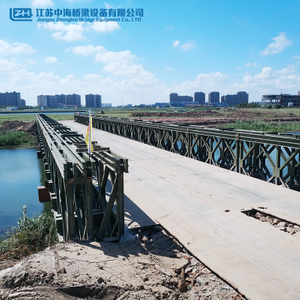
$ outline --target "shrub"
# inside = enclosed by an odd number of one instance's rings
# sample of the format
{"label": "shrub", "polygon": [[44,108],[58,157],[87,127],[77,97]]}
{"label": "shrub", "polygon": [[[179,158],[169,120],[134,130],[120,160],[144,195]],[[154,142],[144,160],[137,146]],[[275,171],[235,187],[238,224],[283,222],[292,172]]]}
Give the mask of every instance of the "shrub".
{"label": "shrub", "polygon": [[0,257],[17,258],[23,257],[31,254],[45,249],[45,248],[58,242],[56,225],[52,212],[44,212],[38,216],[33,217],[31,218],[27,216],[26,206],[24,206],[23,211],[22,218],[19,219],[17,228],[13,228],[12,232],[8,233],[5,237],[0,240]]}
{"label": "shrub", "polygon": [[34,139],[33,138],[29,133],[20,131],[0,131],[0,146],[9,146],[25,144],[29,144],[34,143]]}

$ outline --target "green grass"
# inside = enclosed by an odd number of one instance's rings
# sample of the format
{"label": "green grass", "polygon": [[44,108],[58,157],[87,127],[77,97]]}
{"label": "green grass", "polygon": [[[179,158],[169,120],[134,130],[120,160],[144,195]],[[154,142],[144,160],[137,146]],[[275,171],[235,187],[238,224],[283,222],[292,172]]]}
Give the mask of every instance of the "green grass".
{"label": "green grass", "polygon": [[282,123],[281,122],[273,123],[272,122],[268,123],[263,121],[256,120],[252,121],[243,121],[239,120],[234,123],[228,124],[224,127],[227,128],[231,128],[249,130],[257,131],[274,132],[300,132],[300,123],[298,122]]}
{"label": "green grass", "polygon": [[13,228],[11,232],[7,233],[5,237],[0,237],[0,258],[20,258],[45,249],[45,248],[58,242],[56,225],[52,212],[44,212],[40,215],[35,217],[29,218],[27,215],[26,207],[24,205],[22,217],[19,219],[17,228]]}
{"label": "green grass", "polygon": [[[5,121],[36,121],[36,116],[35,114],[29,115],[23,114],[19,114],[21,115],[0,115],[0,125]],[[62,120],[72,120],[74,119],[74,115],[72,114],[49,114],[48,116],[55,120],[59,121]]]}
{"label": "green grass", "polygon": [[9,131],[1,132],[0,130],[0,147],[7,146],[24,145],[33,146],[35,145],[35,141],[34,139],[29,133],[20,131]]}

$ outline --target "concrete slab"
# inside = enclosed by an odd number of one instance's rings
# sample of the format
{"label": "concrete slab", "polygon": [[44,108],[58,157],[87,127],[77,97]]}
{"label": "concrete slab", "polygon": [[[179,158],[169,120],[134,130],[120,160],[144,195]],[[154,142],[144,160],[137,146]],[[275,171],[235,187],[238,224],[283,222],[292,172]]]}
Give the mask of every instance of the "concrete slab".
{"label": "concrete slab", "polygon": [[[298,222],[300,209],[299,193],[230,171],[219,168],[137,142],[94,129],[93,134],[93,140],[97,140],[101,146],[108,146],[114,152],[129,158],[129,174],[125,174],[125,193],[127,198],[135,208],[130,215],[133,220],[138,219],[140,224],[155,221],[160,223],[200,260],[223,278],[234,286],[249,299],[300,299],[300,235],[292,236],[273,227],[269,224],[260,222],[240,212],[244,209],[249,209],[253,207],[264,206],[282,217]],[[63,124],[80,133],[85,134],[86,126],[70,121],[64,121]]]}

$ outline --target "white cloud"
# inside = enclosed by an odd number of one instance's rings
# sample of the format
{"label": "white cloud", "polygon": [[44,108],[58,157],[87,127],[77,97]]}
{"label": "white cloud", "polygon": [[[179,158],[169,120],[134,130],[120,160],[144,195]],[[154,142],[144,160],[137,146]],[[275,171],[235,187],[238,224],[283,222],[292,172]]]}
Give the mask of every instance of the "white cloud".
{"label": "white cloud", "polygon": [[293,58],[295,60],[299,60],[300,59],[300,55],[294,55]]}
{"label": "white cloud", "polygon": [[166,67],[166,70],[170,71],[174,71],[175,70],[170,67]]}
{"label": "white cloud", "polygon": [[69,48],[65,50],[67,51],[71,50],[74,54],[85,56],[88,56],[96,52],[106,51],[105,50],[105,48],[101,46],[98,46],[94,47],[93,45],[90,45],[86,46],[77,46],[73,48]]}
{"label": "white cloud", "polygon": [[92,24],[91,22],[91,27],[94,31],[104,33],[111,32],[113,31],[121,28],[117,22],[93,22]]}
{"label": "white cloud", "polygon": [[186,43],[180,46],[181,49],[185,51],[187,51],[195,47],[194,43],[193,42],[189,42],[187,43]]}
{"label": "white cloud", "polygon": [[36,64],[36,61],[32,59],[25,59],[25,63],[26,62],[29,64]]}
{"label": "white cloud", "polygon": [[51,22],[48,23],[38,24],[38,28],[43,28],[47,30],[54,31],[55,31],[52,35],[52,37],[58,40],[71,41],[76,41],[85,40],[85,38],[83,35],[84,28],[83,26],[83,22],[80,22],[76,24],[69,24],[65,25],[64,23],[60,22],[55,23]]}
{"label": "white cloud", "polygon": [[181,48],[182,50],[187,51],[195,47],[194,42],[192,41],[190,41],[181,45],[180,46],[181,41],[177,40],[176,40],[172,42],[172,46],[176,48],[177,47]]}
{"label": "white cloud", "polygon": [[[129,103],[133,104],[163,102],[164,86],[152,77],[140,76],[127,79],[117,79],[110,77],[103,78],[98,74],[87,74],[80,79],[71,74],[65,77],[61,77],[52,72],[47,73],[43,72],[36,74],[29,73],[24,70],[18,78],[19,71],[15,70],[13,75],[10,79],[0,83],[0,87],[5,90],[17,90],[22,92],[21,97],[24,98],[29,105],[36,105],[37,101],[37,95],[42,94],[71,94],[76,93],[81,95],[81,101],[84,106],[84,95],[91,93],[96,93],[101,94],[103,102],[109,102],[115,105],[121,104],[122,98],[124,99],[124,104]],[[27,79],[22,81],[23,76]],[[0,69],[2,67],[0,58]]]}
{"label": "white cloud", "polygon": [[5,41],[0,39],[0,55],[12,55],[25,53],[30,54],[35,53],[36,51],[33,47],[27,44],[23,43],[16,43],[10,44]]}
{"label": "white cloud", "polygon": [[293,44],[291,40],[288,40],[285,33],[281,32],[279,35],[271,39],[275,41],[274,43],[270,43],[268,47],[264,50],[259,53],[263,55],[276,54],[280,52],[284,50],[283,49],[292,45]]}
{"label": "white cloud", "polygon": [[82,78],[86,81],[92,81],[94,82],[99,81],[103,78],[98,74],[87,74]]}
{"label": "white cloud", "polygon": [[46,23],[39,23],[37,28],[43,28],[50,31],[54,31],[51,36],[57,40],[72,41],[78,41],[85,40],[84,32],[92,30],[98,33],[109,33],[113,31],[121,28],[117,22],[94,22],[85,24],[84,22],[80,22],[73,24],[65,24],[62,22],[50,22]]}
{"label": "white cloud", "polygon": [[132,52],[128,50],[116,52],[108,51],[105,50],[97,53],[95,59],[95,61],[105,63],[116,63],[116,62],[124,64],[128,64],[132,61],[136,60],[138,58],[133,54],[130,53]]}
{"label": "white cloud", "polygon": [[66,51],[70,50],[75,54],[86,56],[93,54],[95,54],[95,62],[99,62],[105,64],[103,71],[112,73],[113,75],[124,76],[131,78],[136,77],[141,77],[150,79],[154,81],[154,76],[150,73],[145,70],[141,64],[134,63],[139,59],[128,50],[116,52],[111,51],[107,51],[103,46],[97,46],[89,45],[87,46],[77,46],[73,48],[68,48]]}
{"label": "white cloud", "polygon": [[288,65],[288,66],[282,69],[278,70],[274,70],[270,67],[266,67],[262,68],[260,72],[254,75],[248,72],[243,76],[242,82],[238,82],[232,85],[231,88],[237,91],[243,90],[249,93],[250,100],[256,102],[261,100],[263,94],[278,94],[282,91],[284,93],[295,93],[299,90],[300,82],[300,74],[297,73],[296,66],[292,65]]}
{"label": "white cloud", "polygon": [[19,65],[17,63],[8,61],[8,60],[0,58],[0,73],[6,74],[7,73],[9,74],[13,72],[17,72],[19,69]]}
{"label": "white cloud", "polygon": [[[81,46],[67,49],[78,55],[93,55],[97,59],[97,63],[103,64],[102,70],[108,73],[108,76],[104,77],[96,73],[87,73],[81,78],[76,77],[73,73],[62,78],[53,72],[42,72],[37,74],[31,73],[23,69],[16,63],[0,59],[0,78],[6,79],[0,82],[0,87],[4,89],[13,88],[22,92],[22,97],[31,105],[36,105],[36,96],[40,94],[61,94],[76,93],[82,95],[82,104],[84,104],[84,94],[97,93],[101,94],[104,102],[110,102],[116,105],[120,103],[123,97],[125,103],[137,104],[144,103],[162,102],[166,100],[164,95],[165,89],[163,84],[159,83],[158,79],[152,74],[144,69],[143,65],[135,62],[139,59],[128,50],[117,52],[108,51],[100,46],[88,45],[90,46]],[[56,60],[49,57],[49,61]]]}
{"label": "white cloud", "polygon": [[179,40],[175,40],[174,42],[173,40],[173,44],[172,42],[173,47],[178,47],[180,43],[180,41]]}
{"label": "white cloud", "polygon": [[253,76],[248,73],[244,76],[243,81],[247,85],[252,87],[254,86],[267,88],[275,90],[278,89],[283,89],[298,88],[300,84],[300,74],[297,74],[295,66],[290,65],[280,70],[274,70],[270,67],[264,67],[261,72]]}
{"label": "white cloud", "polygon": [[255,67],[259,65],[255,62],[253,63],[251,63],[247,62],[245,65],[245,67]]}
{"label": "white cloud", "polygon": [[100,63],[106,64],[103,69],[104,71],[112,73],[113,75],[124,76],[131,78],[135,78],[139,77],[141,79],[143,78],[151,81],[155,80],[153,75],[145,70],[141,64],[134,64],[139,59],[128,50],[116,52],[108,51],[105,50],[97,53],[95,57],[95,61]]}
{"label": "white cloud", "polygon": [[[99,46],[95,47],[91,44],[88,51],[95,56],[100,53],[104,54],[98,62],[104,64],[103,70],[109,72],[107,77],[96,73],[88,73],[79,78],[72,73],[62,78],[53,72],[32,73],[22,69],[18,63],[0,58],[0,88],[3,90],[16,90],[21,91],[23,98],[31,105],[36,105],[36,96],[40,94],[62,94],[76,93],[82,96],[82,104],[84,104],[84,94],[97,93],[102,95],[103,102],[109,102],[119,106],[124,98],[124,104],[133,104],[161,102],[168,102],[170,92],[177,92],[182,95],[192,95],[197,91],[204,91],[208,96],[208,93],[215,90],[220,92],[220,95],[234,94],[240,91],[246,91],[249,95],[251,101],[260,101],[263,94],[276,93],[280,93],[281,88],[284,93],[297,93],[300,85],[300,76],[297,72],[297,65],[291,65],[279,70],[274,70],[270,67],[261,68],[261,71],[253,74],[249,72],[245,74],[241,82],[236,81],[232,83],[232,79],[225,74],[220,72],[202,73],[198,74],[195,78],[176,84],[171,87],[167,87],[158,81],[153,74],[144,69],[143,65],[135,63],[139,59],[129,51],[111,52]],[[85,53],[83,48],[77,48],[78,53]]]}
{"label": "white cloud", "polygon": [[33,0],[31,3],[32,6],[42,8],[46,7],[53,6],[53,2],[50,0]]}
{"label": "white cloud", "polygon": [[48,56],[47,58],[46,56],[45,62],[46,64],[53,63],[57,62],[59,60],[57,59],[59,58],[55,57]]}
{"label": "white cloud", "polygon": [[193,92],[202,91],[208,93],[215,90],[219,91],[223,90],[228,86],[229,82],[229,77],[226,75],[220,72],[212,72],[207,74],[203,73],[198,74],[196,78],[195,79],[182,82],[183,83],[173,85],[173,87],[167,90],[168,94],[175,91],[183,95],[192,95],[195,93]]}

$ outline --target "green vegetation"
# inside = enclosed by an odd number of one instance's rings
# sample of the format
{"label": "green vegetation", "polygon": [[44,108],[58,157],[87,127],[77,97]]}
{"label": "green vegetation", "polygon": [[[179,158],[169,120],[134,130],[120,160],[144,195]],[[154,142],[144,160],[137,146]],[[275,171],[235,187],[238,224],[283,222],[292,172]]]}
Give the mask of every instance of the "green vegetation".
{"label": "green vegetation", "polygon": [[250,103],[241,103],[237,105],[237,108],[260,108],[261,106],[257,103],[252,102]]}
{"label": "green vegetation", "polygon": [[45,249],[45,248],[58,242],[57,231],[54,218],[51,212],[44,212],[40,215],[36,217],[28,218],[26,208],[24,205],[23,210],[22,218],[19,219],[17,228],[14,228],[11,233],[7,233],[5,237],[0,238],[0,258],[20,258]]}
{"label": "green vegetation", "polygon": [[283,123],[279,122],[273,123],[272,122],[268,123],[263,121],[255,120],[243,121],[239,120],[234,123],[228,124],[224,127],[227,128],[231,128],[249,130],[259,131],[272,132],[300,132],[300,123],[298,122]]}
{"label": "green vegetation", "polygon": [[[2,114],[4,115],[0,114],[0,126],[3,122],[8,121],[36,121],[36,114],[30,114],[32,115],[27,114],[13,115],[6,114],[8,115]],[[72,120],[74,119],[74,115],[72,114],[49,114],[49,116],[53,119],[58,121],[63,120]]]}
{"label": "green vegetation", "polygon": [[29,133],[21,131],[5,131],[1,132],[0,130],[0,146],[7,146],[24,145],[33,146],[35,145],[35,141],[34,139]]}
{"label": "green vegetation", "polygon": [[74,114],[49,114],[48,116],[57,121],[66,120],[74,120]]}

